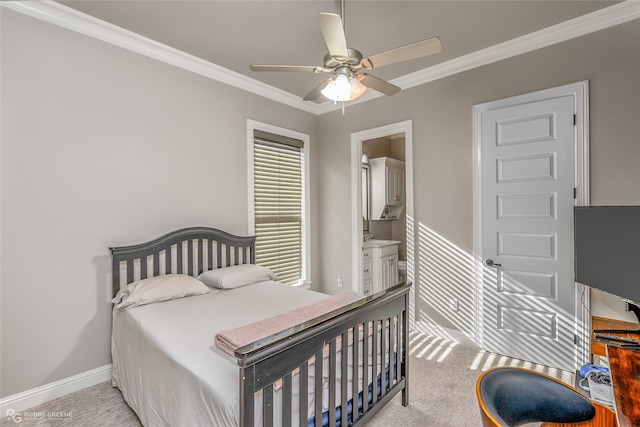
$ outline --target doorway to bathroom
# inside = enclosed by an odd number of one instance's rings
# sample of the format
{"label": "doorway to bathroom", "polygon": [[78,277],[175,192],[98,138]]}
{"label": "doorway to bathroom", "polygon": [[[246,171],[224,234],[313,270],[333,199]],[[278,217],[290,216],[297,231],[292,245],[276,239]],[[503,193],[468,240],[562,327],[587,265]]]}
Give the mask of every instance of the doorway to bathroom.
{"label": "doorway to bathroom", "polygon": [[[402,280],[413,281],[413,211],[412,152],[412,121],[405,121],[352,134],[352,230],[353,290],[366,294],[379,291]],[[380,255],[384,262],[377,266],[369,264],[368,259],[376,254]],[[397,255],[392,253],[397,244]],[[369,281],[373,274],[374,284]]]}

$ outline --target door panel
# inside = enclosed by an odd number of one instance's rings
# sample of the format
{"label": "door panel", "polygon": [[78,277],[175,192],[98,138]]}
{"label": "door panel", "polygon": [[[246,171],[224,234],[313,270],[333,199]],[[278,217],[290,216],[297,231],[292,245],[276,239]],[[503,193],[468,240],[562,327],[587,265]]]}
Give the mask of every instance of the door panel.
{"label": "door panel", "polygon": [[481,253],[485,260],[491,259],[492,267],[484,263],[480,293],[480,345],[487,350],[501,354],[564,369],[575,369],[577,357],[574,343],[575,321],[573,258],[573,216],[575,176],[575,154],[574,105],[572,96],[562,96],[481,112],[480,128],[482,210]]}
{"label": "door panel", "polygon": [[540,194],[509,194],[497,195],[498,202],[497,213],[498,219],[521,218],[538,218],[553,219],[555,212],[556,198],[554,193],[544,193]]}
{"label": "door panel", "polygon": [[551,114],[544,114],[540,115],[534,115],[518,117],[511,120],[507,119],[496,123],[497,127],[497,146],[503,146],[513,144],[528,143],[553,140],[555,138],[554,131],[554,116]]}
{"label": "door panel", "polygon": [[501,269],[502,279],[499,284],[498,292],[506,294],[518,294],[546,298],[556,298],[557,294],[557,274],[553,273],[544,273],[516,271],[507,269]]}
{"label": "door panel", "polygon": [[556,314],[541,310],[526,309],[519,307],[511,307],[499,305],[498,316],[499,314],[499,329],[506,333],[522,333],[530,336],[555,339],[557,330],[556,325]]}
{"label": "door panel", "polygon": [[532,233],[500,232],[497,233],[499,243],[496,252],[498,256],[527,258],[532,261],[535,258],[547,259],[551,260],[555,259],[555,249],[556,233]]}
{"label": "door panel", "polygon": [[531,182],[539,180],[552,180],[556,178],[554,175],[555,167],[555,161],[553,153],[543,153],[541,154],[535,154],[527,156],[507,157],[497,159],[497,182],[503,184],[507,184],[511,182]]}

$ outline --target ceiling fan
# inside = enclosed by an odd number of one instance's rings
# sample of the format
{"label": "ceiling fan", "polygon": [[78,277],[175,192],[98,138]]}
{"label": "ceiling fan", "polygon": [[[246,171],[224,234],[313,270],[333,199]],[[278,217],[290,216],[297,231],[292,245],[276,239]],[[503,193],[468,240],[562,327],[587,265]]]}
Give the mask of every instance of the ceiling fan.
{"label": "ceiling fan", "polygon": [[441,51],[441,42],[439,38],[435,37],[386,51],[364,58],[360,51],[347,47],[343,21],[344,15],[344,0],[342,0],[341,15],[330,13],[318,12],[318,23],[329,52],[324,56],[324,66],[272,65],[250,65],[251,71],[273,71],[296,72],[329,73],[333,75],[323,81],[307,94],[303,99],[307,101],[317,100],[321,94],[334,101],[342,102],[352,100],[364,94],[368,87],[387,95],[392,95],[400,91],[400,87],[362,71],[384,66],[437,53]]}

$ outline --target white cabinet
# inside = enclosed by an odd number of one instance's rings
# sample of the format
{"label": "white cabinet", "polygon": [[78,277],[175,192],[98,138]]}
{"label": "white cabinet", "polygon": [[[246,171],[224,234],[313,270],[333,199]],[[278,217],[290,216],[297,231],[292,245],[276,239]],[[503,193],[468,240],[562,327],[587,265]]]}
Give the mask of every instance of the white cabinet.
{"label": "white cabinet", "polygon": [[403,161],[387,157],[369,159],[370,164],[371,182],[371,219],[375,220],[384,219],[397,219],[401,213],[405,203],[405,166]]}
{"label": "white cabinet", "polygon": [[387,158],[385,170],[386,184],[386,196],[385,198],[386,204],[391,206],[396,205],[405,205],[405,185],[404,166],[404,162],[399,161]]}
{"label": "white cabinet", "polygon": [[380,244],[374,241],[371,245],[363,249],[363,268],[362,293],[367,296],[374,293],[380,292],[398,284],[399,280],[397,264],[398,262],[398,241],[383,241]]}
{"label": "white cabinet", "polygon": [[389,288],[398,284],[398,273],[397,264],[398,260],[397,247],[396,245],[396,250],[394,254],[390,255],[381,256],[377,262],[379,265],[379,274],[380,290],[384,290]]}
{"label": "white cabinet", "polygon": [[379,292],[389,288],[398,284],[398,271],[397,267],[398,257],[398,245],[396,244],[378,247],[374,247],[372,255],[373,259],[373,284],[374,292]]}

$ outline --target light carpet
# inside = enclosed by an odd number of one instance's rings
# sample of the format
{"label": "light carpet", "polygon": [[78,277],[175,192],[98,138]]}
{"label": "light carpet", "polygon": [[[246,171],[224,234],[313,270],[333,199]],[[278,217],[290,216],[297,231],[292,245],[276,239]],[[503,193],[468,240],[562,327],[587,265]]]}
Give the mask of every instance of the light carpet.
{"label": "light carpet", "polygon": [[[403,408],[399,394],[367,424],[374,427],[400,426],[405,427],[478,427],[482,425],[475,390],[476,380],[480,373],[490,368],[500,366],[516,366],[540,371],[572,385],[574,377],[572,373],[486,352],[468,344],[462,344],[413,331],[410,336],[410,357],[409,406]],[[65,427],[141,427],[140,421],[124,401],[118,389],[113,388],[109,381],[51,401],[37,407],[19,413],[20,419],[3,416],[0,427],[60,426]]]}

